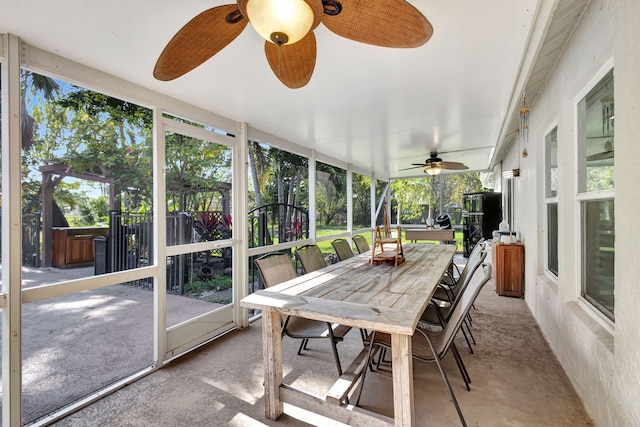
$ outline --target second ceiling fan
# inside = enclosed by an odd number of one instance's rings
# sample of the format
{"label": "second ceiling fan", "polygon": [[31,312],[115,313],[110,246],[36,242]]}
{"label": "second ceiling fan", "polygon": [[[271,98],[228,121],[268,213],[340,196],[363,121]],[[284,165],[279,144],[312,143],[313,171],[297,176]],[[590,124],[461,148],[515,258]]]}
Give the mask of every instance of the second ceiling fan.
{"label": "second ceiling fan", "polygon": [[182,27],[167,44],[157,61],[153,73],[156,79],[166,81],[175,79],[197,67],[219,52],[241,34],[249,22],[266,41],[264,48],[268,63],[279,80],[289,88],[301,88],[310,81],[316,63],[316,40],[313,30],[321,23],[334,33],[345,38],[377,46],[396,48],[409,48],[423,46],[432,36],[433,28],[425,16],[406,0],[237,0],[237,3],[214,7],[199,14]]}
{"label": "second ceiling fan", "polygon": [[424,168],[424,172],[432,176],[437,175],[443,170],[466,170],[469,168],[462,163],[458,162],[447,162],[438,157],[438,153],[436,151],[432,151],[429,158],[423,163],[413,163],[411,168],[407,168],[403,170],[419,168]]}

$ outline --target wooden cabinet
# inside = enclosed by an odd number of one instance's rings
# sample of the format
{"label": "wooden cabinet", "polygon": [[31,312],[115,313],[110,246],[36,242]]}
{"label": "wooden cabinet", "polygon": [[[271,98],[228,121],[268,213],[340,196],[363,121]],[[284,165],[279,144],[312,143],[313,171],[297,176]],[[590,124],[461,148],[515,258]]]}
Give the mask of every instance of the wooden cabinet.
{"label": "wooden cabinet", "polygon": [[53,228],[53,250],[52,265],[57,268],[77,267],[82,266],[92,265],[94,261],[94,238],[98,236],[106,236],[108,233],[108,228],[104,227],[88,227],[70,228]]}
{"label": "wooden cabinet", "polygon": [[524,246],[520,244],[498,244],[493,246],[494,256],[494,269],[493,273],[496,286],[496,290],[500,296],[524,297]]}

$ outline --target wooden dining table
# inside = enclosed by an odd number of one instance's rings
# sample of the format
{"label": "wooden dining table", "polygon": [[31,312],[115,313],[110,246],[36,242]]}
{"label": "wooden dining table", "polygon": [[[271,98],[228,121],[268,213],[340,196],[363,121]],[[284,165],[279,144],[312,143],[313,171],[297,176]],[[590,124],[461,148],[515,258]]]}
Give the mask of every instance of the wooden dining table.
{"label": "wooden dining table", "polygon": [[[420,318],[443,275],[450,264],[456,249],[456,245],[404,244],[405,262],[398,266],[369,264],[369,253],[364,253],[341,262],[254,293],[241,300],[240,306],[262,310],[262,331],[264,366],[265,412],[267,419],[276,420],[283,414],[283,402],[288,403],[350,425],[366,425],[370,427],[379,425],[416,426],[414,406],[413,372],[411,339]],[[283,384],[281,314],[292,315],[355,327],[365,330],[391,334],[394,419],[349,404],[347,397],[367,365],[367,349],[365,348],[324,397]]]}

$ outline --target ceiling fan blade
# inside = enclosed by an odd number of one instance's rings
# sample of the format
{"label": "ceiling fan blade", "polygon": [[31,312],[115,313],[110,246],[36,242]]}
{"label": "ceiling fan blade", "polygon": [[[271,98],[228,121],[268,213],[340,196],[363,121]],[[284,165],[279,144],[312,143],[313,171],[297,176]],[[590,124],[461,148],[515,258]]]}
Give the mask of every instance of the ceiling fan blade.
{"label": "ceiling fan blade", "polygon": [[613,149],[611,150],[598,153],[588,156],[587,156],[586,160],[589,161],[593,161],[604,160],[609,159],[614,157],[614,151]]}
{"label": "ceiling fan blade", "polygon": [[156,79],[164,81],[172,80],[185,74],[200,65],[220,51],[235,39],[247,25],[248,21],[240,12],[236,4],[230,4],[212,8],[200,13],[181,28],[168,43],[159,57],[154,69],[153,74]]}
{"label": "ceiling fan blade", "polygon": [[396,48],[409,48],[422,46],[430,39],[433,33],[433,27],[424,15],[412,5],[404,0],[341,0],[342,8],[338,15],[325,14],[322,21],[328,29],[336,34],[349,39],[377,46]]}
{"label": "ceiling fan blade", "polygon": [[293,89],[300,88],[306,85],[310,80],[314,70],[316,59],[316,39],[312,30],[306,36],[295,44],[279,46],[266,40],[265,45],[265,54],[272,70],[279,80],[288,87]]}
{"label": "ceiling fan blade", "polygon": [[441,162],[439,166],[443,169],[452,170],[464,170],[468,169],[468,167],[462,163],[456,162],[448,162],[444,161],[446,162]]}
{"label": "ceiling fan blade", "polygon": [[416,166],[414,166],[402,169],[399,169],[399,171],[409,170],[414,169],[427,167],[429,165],[421,164],[411,164]]}

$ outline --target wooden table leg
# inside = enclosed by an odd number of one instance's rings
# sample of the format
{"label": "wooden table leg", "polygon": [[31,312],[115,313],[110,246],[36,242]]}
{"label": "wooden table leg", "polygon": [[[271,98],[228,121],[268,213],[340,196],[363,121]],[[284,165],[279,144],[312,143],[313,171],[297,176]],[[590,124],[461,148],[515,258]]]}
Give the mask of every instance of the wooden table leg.
{"label": "wooden table leg", "polygon": [[413,382],[412,347],[411,336],[400,334],[391,334],[392,362],[393,387],[394,409],[395,426],[414,426],[415,422],[414,407],[414,395]]}
{"label": "wooden table leg", "polygon": [[281,327],[281,317],[278,312],[264,310],[262,314],[262,331],[264,375],[265,401],[265,414],[268,419],[277,420],[283,412],[283,404],[280,398],[280,389],[283,379],[281,338],[282,338]]}

